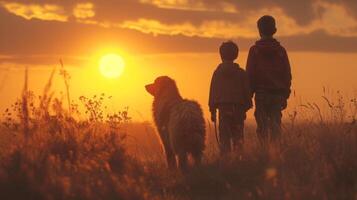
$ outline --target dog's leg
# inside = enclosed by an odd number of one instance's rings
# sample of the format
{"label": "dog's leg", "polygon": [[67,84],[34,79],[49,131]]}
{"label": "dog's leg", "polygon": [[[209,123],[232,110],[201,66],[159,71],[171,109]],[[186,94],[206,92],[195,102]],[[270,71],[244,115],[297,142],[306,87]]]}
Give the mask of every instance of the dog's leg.
{"label": "dog's leg", "polygon": [[187,153],[180,153],[179,156],[179,167],[182,172],[186,172],[188,169],[188,157]]}
{"label": "dog's leg", "polygon": [[162,128],[159,132],[164,149],[165,153],[166,159],[168,166],[169,169],[173,169],[177,168],[176,159],[176,157],[172,149],[170,143],[169,145],[168,133],[167,133],[165,128]]}
{"label": "dog's leg", "polygon": [[176,158],[174,153],[169,145],[164,145],[166,156],[168,167],[171,169],[173,169],[177,167],[176,162]]}
{"label": "dog's leg", "polygon": [[200,166],[202,162],[202,154],[200,151],[199,153],[195,152],[196,153],[192,153],[192,156],[194,160],[196,166]]}

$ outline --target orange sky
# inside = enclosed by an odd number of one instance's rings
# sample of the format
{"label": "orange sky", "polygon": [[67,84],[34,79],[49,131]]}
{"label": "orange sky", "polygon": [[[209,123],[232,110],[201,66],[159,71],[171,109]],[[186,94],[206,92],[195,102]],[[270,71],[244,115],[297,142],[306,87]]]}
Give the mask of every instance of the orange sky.
{"label": "orange sky", "polygon": [[[0,90],[2,98],[0,102],[0,111],[9,106],[20,95],[22,87],[24,66],[28,66],[30,70],[30,88],[40,95],[53,66],[58,66],[58,59],[62,58],[72,76],[70,88],[74,101],[81,95],[90,96],[104,92],[114,97],[108,104],[108,110],[121,109],[128,105],[135,120],[152,120],[150,115],[152,97],[144,91],[144,85],[152,81],[158,75],[168,75],[176,80],[183,96],[198,100],[206,112],[209,82],[214,69],[220,61],[216,50],[222,41],[232,39],[240,45],[241,53],[238,63],[244,68],[248,49],[258,37],[255,25],[257,18],[264,14],[270,14],[276,17],[278,25],[278,33],[277,37],[288,50],[293,69],[293,86],[299,96],[316,101],[320,99],[323,86],[341,90],[351,95],[356,93],[357,81],[355,74],[357,74],[357,1],[323,0],[282,1],[274,0],[262,1],[256,0],[250,1],[176,0],[115,0],[101,1],[97,0],[87,1],[36,0],[30,1],[20,0],[14,1],[0,0]],[[127,64],[124,73],[119,79],[107,79],[98,72],[98,61],[102,55],[116,53],[122,56]],[[58,96],[63,89],[63,81],[57,75],[54,88]]]}

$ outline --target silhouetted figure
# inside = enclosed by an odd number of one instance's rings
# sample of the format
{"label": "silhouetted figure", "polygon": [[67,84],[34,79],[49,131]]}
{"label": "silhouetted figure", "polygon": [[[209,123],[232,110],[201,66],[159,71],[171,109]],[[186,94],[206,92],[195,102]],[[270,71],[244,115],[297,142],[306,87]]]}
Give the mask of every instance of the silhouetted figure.
{"label": "silhouetted figure", "polygon": [[252,91],[255,95],[255,104],[256,108],[255,112],[255,116],[257,124],[257,133],[260,140],[264,145],[269,138],[273,141],[281,137],[281,124],[282,112],[287,106],[287,100],[290,95],[291,79],[292,79],[290,66],[287,52],[273,36],[277,32],[275,20],[272,16],[264,16],[259,19],[257,23],[261,39],[250,49],[247,64],[247,71],[249,78]]}
{"label": "silhouetted figure", "polygon": [[218,66],[213,75],[211,82],[209,98],[209,107],[211,114],[211,120],[216,123],[216,111],[219,110],[219,127],[220,149],[222,154],[232,151],[232,144],[233,142],[234,149],[241,150],[243,146],[244,132],[243,134],[244,126],[244,122],[246,118],[246,113],[252,106],[252,96],[249,85],[248,77],[246,73],[239,65],[233,62],[237,59],[239,50],[237,45],[230,41],[222,44],[220,48],[220,52],[222,63]]}

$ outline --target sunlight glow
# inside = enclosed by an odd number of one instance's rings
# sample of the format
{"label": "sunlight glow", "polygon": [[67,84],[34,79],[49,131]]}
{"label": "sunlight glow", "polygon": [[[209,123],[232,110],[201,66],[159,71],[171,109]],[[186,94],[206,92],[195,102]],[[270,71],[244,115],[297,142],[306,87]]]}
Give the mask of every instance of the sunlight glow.
{"label": "sunlight glow", "polygon": [[102,75],[107,78],[117,78],[121,76],[124,70],[125,65],[124,61],[122,57],[116,54],[109,54],[104,56],[100,59],[99,68]]}

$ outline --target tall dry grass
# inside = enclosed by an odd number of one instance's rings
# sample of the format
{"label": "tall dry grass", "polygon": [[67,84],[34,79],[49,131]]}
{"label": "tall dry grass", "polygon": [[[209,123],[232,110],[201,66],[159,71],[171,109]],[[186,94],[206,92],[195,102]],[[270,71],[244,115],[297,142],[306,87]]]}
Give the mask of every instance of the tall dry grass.
{"label": "tall dry grass", "polygon": [[[124,144],[126,136],[124,128],[130,120],[127,110],[105,115],[103,113],[103,101],[109,98],[104,93],[90,98],[82,96],[79,101],[84,109],[85,119],[79,120],[75,115],[81,113],[77,107],[81,106],[70,103],[68,94],[68,102],[69,108],[65,109],[61,100],[54,97],[51,86],[55,72],[55,68],[52,72],[41,96],[37,96],[28,89],[28,70],[25,71],[24,87],[21,98],[5,111],[0,135],[8,135],[13,138],[0,150],[0,199],[151,199],[143,178],[145,171],[143,167],[127,153]],[[66,86],[68,90],[66,76],[64,76]]]}
{"label": "tall dry grass", "polygon": [[283,134],[280,145],[270,144],[267,149],[259,147],[253,125],[247,125],[244,152],[238,152],[220,157],[215,141],[214,128],[208,124],[207,143],[204,162],[201,166],[194,168],[184,175],[177,171],[167,171],[163,152],[155,130],[150,123],[131,123],[128,110],[107,114],[103,112],[106,101],[111,97],[101,94],[90,97],[80,97],[76,103],[69,98],[69,79],[62,75],[67,89],[66,103],[53,95],[52,81],[57,69],[53,69],[41,96],[37,96],[27,87],[28,75],[26,71],[23,92],[21,98],[5,111],[0,129],[1,139],[6,138],[7,143],[0,143],[0,199],[357,199],[357,101],[355,97],[347,99],[339,92],[323,92],[324,105],[297,101],[286,114],[289,120],[284,123]]}

